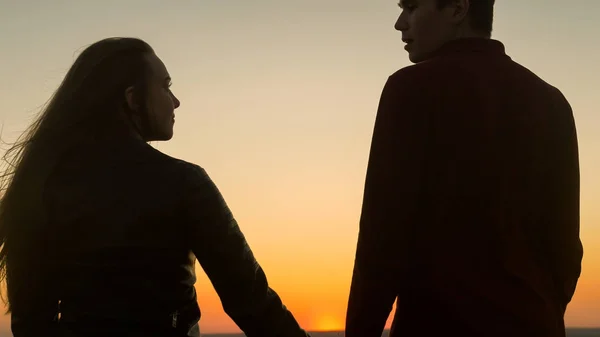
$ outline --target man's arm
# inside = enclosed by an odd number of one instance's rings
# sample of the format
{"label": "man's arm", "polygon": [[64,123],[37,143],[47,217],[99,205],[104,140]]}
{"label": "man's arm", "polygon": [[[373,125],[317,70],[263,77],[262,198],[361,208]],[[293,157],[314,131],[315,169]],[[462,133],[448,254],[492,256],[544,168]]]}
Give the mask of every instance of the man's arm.
{"label": "man's arm", "polygon": [[374,129],[366,178],[359,234],[354,269],[346,319],[346,337],[380,337],[399,291],[400,283],[399,279],[403,277],[410,258],[413,230],[421,219],[420,202],[423,189],[424,165],[428,127],[428,117],[431,105],[417,83],[408,79],[401,71],[388,79],[381,96]]}
{"label": "man's arm", "polygon": [[202,168],[196,167],[196,173],[190,185],[191,190],[185,198],[184,214],[186,221],[186,234],[195,255],[212,283],[220,298],[225,311],[248,337],[267,337],[271,336],[302,337],[309,336],[300,327],[291,312],[287,310],[276,292],[270,288],[264,271],[256,260],[237,223],[217,188]]}
{"label": "man's arm", "polygon": [[580,181],[578,147],[576,128],[571,107],[563,95],[559,91],[560,102],[555,105],[556,109],[551,119],[553,122],[548,131],[552,140],[546,151],[550,159],[548,165],[550,174],[547,178],[548,184],[552,189],[546,193],[548,198],[547,211],[545,244],[551,259],[550,264],[557,289],[561,308],[564,312],[574,294],[581,271],[581,265],[583,254],[583,248],[580,238]]}

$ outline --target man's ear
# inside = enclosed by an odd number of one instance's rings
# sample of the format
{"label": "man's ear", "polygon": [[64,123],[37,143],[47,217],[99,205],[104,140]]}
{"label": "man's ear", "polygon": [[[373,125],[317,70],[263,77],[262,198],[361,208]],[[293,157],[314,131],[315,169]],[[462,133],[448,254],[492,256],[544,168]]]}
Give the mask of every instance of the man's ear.
{"label": "man's ear", "polygon": [[452,20],[456,23],[461,23],[467,18],[470,6],[470,1],[472,0],[454,0],[451,5],[447,6],[452,10]]}
{"label": "man's ear", "polygon": [[137,98],[135,94],[135,90],[133,86],[131,86],[125,89],[125,97],[128,108],[133,111],[137,111],[139,109],[139,105],[136,98]]}

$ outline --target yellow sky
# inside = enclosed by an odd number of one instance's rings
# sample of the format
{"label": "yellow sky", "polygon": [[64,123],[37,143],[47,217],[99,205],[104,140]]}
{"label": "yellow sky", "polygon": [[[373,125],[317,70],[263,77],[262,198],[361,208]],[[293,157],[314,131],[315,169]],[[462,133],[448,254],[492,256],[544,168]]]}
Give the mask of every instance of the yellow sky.
{"label": "yellow sky", "polygon": [[[57,86],[79,51],[88,44],[109,36],[139,36],[150,43],[167,66],[174,80],[173,90],[183,103],[177,111],[176,134],[172,142],[152,144],[165,153],[202,165],[217,183],[274,287],[306,329],[338,329],[342,327],[350,281],[370,139],[379,95],[388,75],[409,64],[398,33],[392,29],[398,10],[395,0],[313,0],[291,1],[267,0],[182,0],[175,2],[135,0],[88,2],[69,0],[16,2],[0,0],[0,94],[0,121],[4,126],[4,140],[14,140]],[[510,56],[562,90],[573,107],[579,131],[582,185],[582,237],[585,247],[583,274],[565,321],[571,326],[600,326],[600,175],[600,141],[597,91],[600,86],[600,43],[595,43],[600,26],[596,19],[600,4],[597,0],[560,1],[556,0],[502,0],[497,5],[494,37],[503,41]],[[198,294],[203,314],[201,325],[203,332],[239,331],[223,311],[211,285],[199,268]],[[0,325],[8,329],[6,317]]]}

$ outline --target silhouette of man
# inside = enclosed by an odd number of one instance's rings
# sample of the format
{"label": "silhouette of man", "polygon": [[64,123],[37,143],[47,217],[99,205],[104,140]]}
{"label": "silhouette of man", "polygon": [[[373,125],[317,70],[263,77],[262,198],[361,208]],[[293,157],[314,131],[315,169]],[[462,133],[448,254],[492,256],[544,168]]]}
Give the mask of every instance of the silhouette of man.
{"label": "silhouette of man", "polygon": [[564,312],[573,295],[580,273],[583,250],[579,237],[579,172],[577,138],[571,107],[561,92],[506,56],[503,43],[491,39],[494,0],[401,0],[402,12],[395,26],[402,34],[412,65],[398,71],[389,77],[383,90],[375,124],[366,179],[355,264],[347,312],[346,337],[380,337],[393,305],[397,301],[390,336],[421,336],[552,337],[565,336]]}

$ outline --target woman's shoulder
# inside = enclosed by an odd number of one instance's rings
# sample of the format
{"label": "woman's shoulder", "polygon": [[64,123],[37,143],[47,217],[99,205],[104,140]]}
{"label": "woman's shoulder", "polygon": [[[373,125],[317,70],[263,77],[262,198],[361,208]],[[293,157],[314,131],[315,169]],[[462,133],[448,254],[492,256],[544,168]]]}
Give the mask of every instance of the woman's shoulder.
{"label": "woman's shoulder", "polygon": [[166,154],[156,149],[151,147],[151,151],[154,151],[154,156],[158,163],[162,164],[161,167],[166,171],[165,174],[174,175],[183,179],[177,179],[182,182],[187,186],[192,188],[196,186],[205,185],[211,182],[211,180],[204,168],[198,164]]}
{"label": "woman's shoulder", "polygon": [[143,164],[153,163],[167,170],[174,170],[187,175],[196,176],[200,175],[201,176],[205,174],[204,169],[199,165],[183,159],[172,156],[163,152],[148,144],[145,144],[135,152],[141,153],[137,159]]}

